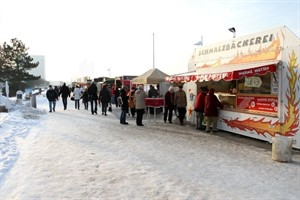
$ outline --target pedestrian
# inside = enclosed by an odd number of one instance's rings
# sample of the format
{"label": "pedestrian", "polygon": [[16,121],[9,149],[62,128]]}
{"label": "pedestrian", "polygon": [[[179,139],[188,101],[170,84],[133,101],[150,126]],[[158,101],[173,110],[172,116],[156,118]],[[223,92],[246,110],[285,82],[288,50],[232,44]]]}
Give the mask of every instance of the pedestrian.
{"label": "pedestrian", "polygon": [[142,85],[139,85],[136,91],[135,92],[134,99],[136,107],[136,114],[137,112],[136,122],[137,126],[144,126],[142,122],[143,118],[143,115],[145,111],[146,106],[145,101],[145,97],[146,99],[147,95]]}
{"label": "pedestrian", "polygon": [[73,94],[74,96],[75,105],[75,109],[78,109],[79,111],[80,107],[80,102],[79,102],[81,98],[81,90],[78,85],[74,88]]}
{"label": "pedestrian", "polygon": [[120,93],[120,88],[119,89],[118,86],[114,92],[114,96],[115,100],[114,98],[116,107],[120,107],[120,105],[118,103],[117,98],[119,97]]}
{"label": "pedestrian", "polygon": [[172,123],[173,110],[174,106],[174,87],[170,86],[168,90],[165,94],[165,103],[164,108],[165,108],[164,117],[164,121],[166,124],[167,118],[169,123]]}
{"label": "pedestrian", "polygon": [[151,98],[156,98],[160,95],[159,94],[158,92],[153,85],[150,85],[150,88],[148,92],[148,97]]}
{"label": "pedestrian", "polygon": [[196,117],[196,129],[200,130],[204,130],[205,128],[204,124],[203,126],[204,114],[205,98],[208,92],[208,89],[206,85],[205,87],[201,87],[201,91],[197,96],[194,108],[195,113]]}
{"label": "pedestrian", "polygon": [[179,89],[176,93],[175,91],[174,100],[174,104],[176,107],[178,111],[178,117],[180,122],[180,126],[181,124],[183,127],[183,122],[185,117],[186,111],[187,102],[186,95],[185,91],[184,91],[182,86],[178,86]]}
{"label": "pedestrian", "polygon": [[81,97],[82,98],[82,102],[84,105],[84,109],[87,110],[88,110],[88,105],[89,101],[88,96],[88,91],[89,90],[85,89]]}
{"label": "pedestrian", "polygon": [[92,115],[94,114],[98,114],[97,111],[97,98],[98,100],[97,93],[97,87],[95,83],[93,82],[88,88],[88,98],[90,102],[91,106],[91,111]]}
{"label": "pedestrian", "polygon": [[56,101],[58,98],[58,93],[53,89],[52,85],[49,85],[49,88],[46,93],[46,96],[49,102],[49,112],[53,112],[51,111],[55,112]]}
{"label": "pedestrian", "polygon": [[67,98],[70,97],[70,90],[68,86],[66,86],[66,83],[63,83],[63,86],[61,87],[59,96],[61,95],[64,108],[65,111],[67,108]]}
{"label": "pedestrian", "polygon": [[[150,85],[150,88],[148,92],[148,98],[156,98],[160,95],[159,94],[157,90],[153,85]],[[157,108],[150,107],[149,110],[150,110],[150,114],[154,114],[154,109],[155,109]]]}
{"label": "pedestrian", "polygon": [[208,93],[208,94],[205,98],[205,105],[204,109],[206,120],[206,132],[210,132],[210,127],[212,122],[212,130],[213,132],[217,132],[218,131],[217,127],[218,115],[218,109],[223,109],[223,106],[214,93],[216,91],[212,88],[211,88]]}
{"label": "pedestrian", "polygon": [[102,88],[99,95],[99,101],[101,102],[102,108],[102,115],[108,116],[107,115],[107,109],[111,100],[111,95],[109,90],[108,89],[106,84],[104,83],[102,86]]}
{"label": "pedestrian", "polygon": [[133,118],[135,115],[136,110],[135,107],[134,96],[136,89],[135,87],[132,87],[130,92],[128,94],[128,102],[131,115]]}
{"label": "pedestrian", "polygon": [[121,124],[126,125],[129,123],[127,122],[126,121],[126,113],[128,113],[128,101],[127,90],[128,90],[127,86],[124,86],[120,91],[120,93],[118,99],[118,104],[119,104],[121,108],[120,123]]}
{"label": "pedestrian", "polygon": [[[60,91],[58,87],[59,86],[54,86],[54,90],[56,91],[57,95],[59,95]],[[57,100],[58,100],[58,99],[57,98]]]}

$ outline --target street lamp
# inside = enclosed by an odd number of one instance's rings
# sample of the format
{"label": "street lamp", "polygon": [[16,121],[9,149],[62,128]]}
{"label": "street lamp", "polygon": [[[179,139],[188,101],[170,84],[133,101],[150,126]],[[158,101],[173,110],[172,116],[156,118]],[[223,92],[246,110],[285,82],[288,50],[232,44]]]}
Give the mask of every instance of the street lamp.
{"label": "street lamp", "polygon": [[234,27],[230,28],[228,30],[233,33],[233,37],[234,39],[236,35],[236,31]]}

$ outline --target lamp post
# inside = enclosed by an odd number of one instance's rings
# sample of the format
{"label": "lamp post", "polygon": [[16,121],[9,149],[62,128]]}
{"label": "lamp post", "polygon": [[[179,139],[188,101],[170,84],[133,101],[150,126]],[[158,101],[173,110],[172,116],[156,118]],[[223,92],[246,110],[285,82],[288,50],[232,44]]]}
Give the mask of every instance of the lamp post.
{"label": "lamp post", "polygon": [[233,33],[233,39],[234,39],[236,35],[236,31],[234,27],[230,28],[228,30]]}
{"label": "lamp post", "polygon": [[107,70],[109,73],[109,79],[111,76],[111,68],[108,68]]}

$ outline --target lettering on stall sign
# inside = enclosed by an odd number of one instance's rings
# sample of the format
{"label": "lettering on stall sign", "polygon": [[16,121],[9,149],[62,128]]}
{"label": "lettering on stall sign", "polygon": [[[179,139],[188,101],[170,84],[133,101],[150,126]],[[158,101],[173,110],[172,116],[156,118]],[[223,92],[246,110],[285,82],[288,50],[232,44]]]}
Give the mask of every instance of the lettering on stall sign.
{"label": "lettering on stall sign", "polygon": [[254,110],[261,111],[273,112],[273,113],[278,111],[278,99],[275,97],[260,97],[242,96],[238,96],[237,99],[237,108],[242,109]]}
{"label": "lettering on stall sign", "polygon": [[234,42],[231,43],[213,47],[212,48],[200,50],[198,54],[199,56],[204,55],[221,52],[228,51],[240,48],[248,47],[249,46],[258,45],[271,42],[275,39],[274,38],[273,34],[266,34],[268,35],[259,36],[242,40]]}

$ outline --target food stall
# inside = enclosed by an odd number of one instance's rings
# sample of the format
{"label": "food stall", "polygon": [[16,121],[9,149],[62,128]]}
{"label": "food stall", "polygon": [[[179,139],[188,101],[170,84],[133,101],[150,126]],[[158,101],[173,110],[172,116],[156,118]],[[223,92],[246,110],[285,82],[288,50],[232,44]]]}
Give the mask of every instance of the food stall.
{"label": "food stall", "polygon": [[169,76],[164,79],[171,82],[184,82],[184,90],[186,91],[188,99],[187,114],[187,120],[193,122],[194,118],[192,117],[196,96],[201,86],[207,86],[215,89],[217,97],[224,105],[224,109],[219,111],[218,129],[227,131],[271,142],[273,137],[276,135],[291,137],[294,139],[293,147],[300,149],[300,66],[299,62],[300,52],[300,40],[285,26],[236,38],[211,45],[196,48],[193,53],[189,63],[189,71],[194,71],[194,73],[189,73],[177,76]]}

